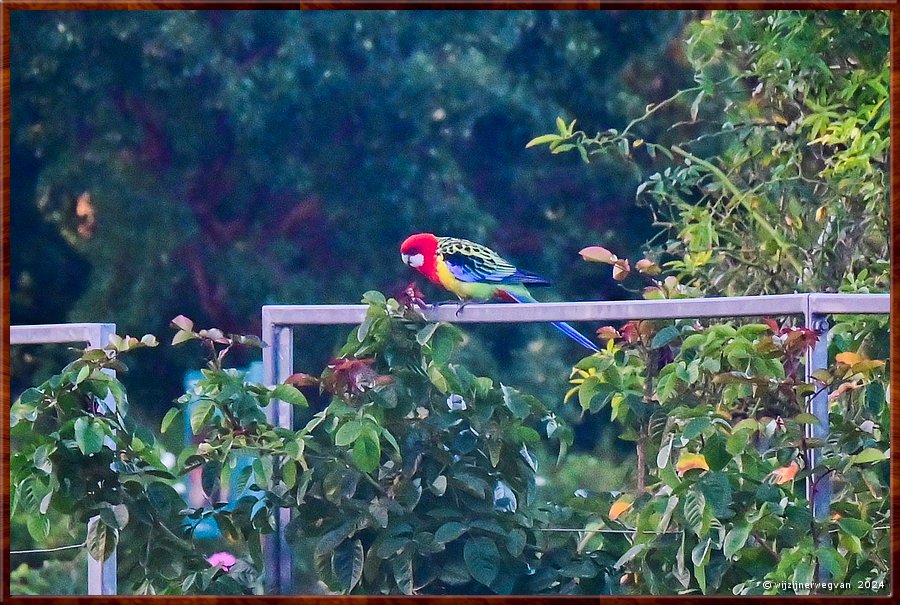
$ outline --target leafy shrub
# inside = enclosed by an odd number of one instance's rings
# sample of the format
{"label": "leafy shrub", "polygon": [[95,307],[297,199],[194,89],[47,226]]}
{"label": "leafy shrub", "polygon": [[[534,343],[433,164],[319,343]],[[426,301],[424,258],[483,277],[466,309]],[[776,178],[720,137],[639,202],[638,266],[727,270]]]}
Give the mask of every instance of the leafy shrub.
{"label": "leafy shrub", "polygon": [[[213,517],[226,532],[247,536],[255,530],[271,531],[274,509],[285,506],[295,511],[287,533],[302,554],[302,545],[311,543],[316,574],[331,592],[364,594],[577,592],[602,588],[609,559],[599,552],[581,556],[574,533],[545,531],[575,523],[572,509],[536,500],[537,452],[545,438],[559,441],[561,455],[571,440],[571,433],[544,404],[512,388],[475,375],[451,360],[463,334],[449,324],[426,323],[416,310],[372,291],[364,297],[369,306],[365,321],[348,335],[347,343],[318,379],[297,373],[286,382],[301,386],[317,385],[332,401],[297,432],[264,426],[255,405],[240,411],[232,402],[266,387],[239,384],[237,377],[224,402],[225,388],[210,394],[225,370],[212,371],[182,403],[198,399],[224,414],[193,409],[192,426],[205,440],[184,454],[185,469],[201,464],[210,492],[239,454],[255,447],[255,460],[239,483],[246,486],[233,504],[188,512],[191,518]],[[283,442],[261,446],[252,441],[268,437]]]}
{"label": "leafy shrub", "polygon": [[[615,564],[632,577],[635,593],[733,592],[737,594],[776,594],[785,592],[778,582],[812,583],[819,568],[831,582],[847,582],[844,593],[886,592],[888,564],[888,418],[884,395],[884,361],[866,359],[854,352],[838,353],[836,365],[811,384],[802,379],[800,360],[816,337],[804,329],[767,324],[722,324],[706,326],[688,320],[666,325],[635,321],[624,329],[609,340],[606,349],[576,365],[573,392],[585,408],[594,412],[610,406],[612,418],[623,427],[622,438],[636,440],[642,466],[637,491],[620,497],[597,517],[606,526],[619,528],[624,520],[634,526],[633,540]],[[807,437],[806,426],[819,422],[806,408],[807,395],[832,385],[831,433],[827,441]],[[813,519],[803,487],[806,476],[831,475],[835,488],[831,511],[822,519]],[[642,397],[624,377],[639,373],[646,388]],[[822,455],[812,464],[811,449],[821,447]]]}
{"label": "leafy shrub", "polygon": [[[610,494],[584,506],[602,509],[592,524],[602,527],[630,521],[634,532],[625,544],[598,536],[592,545],[617,554],[623,583],[636,593],[732,592],[740,594],[799,592],[817,576],[838,583],[835,593],[888,593],[888,487],[889,417],[886,404],[887,318],[842,316],[826,335],[767,319],[766,323],[633,322],[599,329],[607,348],[575,365],[570,396],[591,413],[609,406],[624,439],[635,441],[638,472],[635,490],[614,500]],[[557,118],[557,132],[536,137],[527,146],[547,145],[553,153],[577,151],[586,163],[595,155],[623,158],[649,173],[635,193],[653,209],[664,244],[647,244],[647,257],[633,263],[598,245],[581,250],[585,259],[611,265],[613,278],[628,286],[635,271],[651,283],[636,291],[649,299],[805,291],[879,292],[887,290],[888,13],[881,11],[719,11],[691,26],[686,48],[698,85],[652,106],[621,130],[609,129],[592,136]],[[831,510],[813,520],[802,479],[829,476],[834,488]],[[660,142],[641,138],[641,123],[664,107],[687,114]],[[806,437],[818,420],[808,412],[810,396],[828,389],[830,434],[826,440]],[[802,370],[806,351],[820,338],[828,338],[830,367],[807,381]],[[719,126],[693,137],[699,119]]]}
{"label": "leafy shrub", "polygon": [[97,516],[86,537],[86,547],[95,559],[105,560],[118,545],[120,581],[136,593],[180,592],[182,576],[196,571],[203,574],[203,589],[211,592],[234,593],[242,591],[236,580],[218,568],[211,568],[202,553],[196,550],[182,533],[184,501],[171,485],[176,478],[159,459],[153,432],[134,423],[128,415],[128,401],[124,387],[108,370],[127,371],[119,356],[125,352],[158,344],[152,335],[140,338],[114,336],[106,348],[87,350],[45,383],[25,391],[11,407],[11,438],[18,443],[10,465],[12,515],[21,508],[26,515],[28,532],[39,542],[49,534],[49,510],[67,516],[82,527],[91,518]]}
{"label": "leafy shrub", "polygon": [[[185,413],[199,442],[185,447],[171,473],[155,456],[153,435],[127,418],[127,397],[120,382],[104,370],[126,370],[118,356],[131,349],[156,345],[154,337],[116,339],[104,350],[88,350],[46,383],[24,392],[12,409],[14,435],[40,434],[13,457],[14,507],[26,510],[36,540],[46,536],[46,511],[54,509],[83,523],[99,514],[86,540],[89,552],[102,559],[117,545],[123,591],[152,594],[260,592],[263,569],[261,538],[273,531],[276,512],[286,507],[294,512],[287,534],[301,554],[312,543],[313,565],[326,590],[344,593],[569,593],[606,591],[611,560],[603,551],[583,551],[578,530],[586,519],[564,503],[539,502],[535,480],[539,455],[549,440],[557,442],[560,459],[573,439],[571,430],[541,402],[515,389],[475,375],[452,360],[463,333],[451,325],[427,323],[418,310],[371,291],[366,321],[350,332],[345,346],[319,377],[297,374],[275,388],[246,382],[242,373],[223,365],[233,346],[261,346],[258,338],[225,334],[216,329],[197,330],[185,316],[174,319],[174,345],[198,339],[210,358],[201,378],[163,419],[162,430],[168,430]],[[331,401],[300,431],[270,425],[263,410],[274,398],[306,407],[301,388],[316,384]],[[227,566],[210,564],[193,534],[199,523],[213,519],[237,558]],[[171,483],[198,469],[208,505],[187,508]],[[251,455],[251,465],[238,466],[239,458]],[[231,498],[223,500],[223,486],[232,486]]]}

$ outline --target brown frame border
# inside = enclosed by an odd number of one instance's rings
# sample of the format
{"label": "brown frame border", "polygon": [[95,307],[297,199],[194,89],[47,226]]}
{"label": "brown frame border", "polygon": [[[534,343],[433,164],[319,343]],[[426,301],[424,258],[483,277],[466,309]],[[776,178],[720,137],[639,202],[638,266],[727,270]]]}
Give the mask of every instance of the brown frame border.
{"label": "brown frame border", "polygon": [[[899,320],[893,311],[898,302],[895,286],[900,280],[898,252],[900,245],[900,118],[900,42],[900,4],[895,0],[859,0],[848,2],[828,0],[733,0],[729,1],[713,0],[599,0],[588,1],[560,0],[555,2],[543,0],[410,0],[393,2],[381,0],[310,0],[298,2],[270,0],[251,2],[243,0],[118,1],[110,0],[0,0],[0,74],[2,157],[0,164],[0,264],[2,268],[0,312],[3,328],[0,332],[0,382],[5,401],[9,399],[9,332],[10,224],[9,201],[10,105],[9,14],[11,10],[117,10],[238,9],[453,9],[592,9],[611,8],[634,9],[764,9],[795,8],[824,10],[837,9],[873,9],[891,11],[891,61],[890,92],[891,104],[890,181],[891,262],[891,358],[900,348]],[[737,599],[745,603],[771,602],[775,599],[793,598],[816,604],[870,601],[881,603],[893,602],[891,596],[833,596],[821,595],[796,597],[666,596],[344,596],[338,597],[297,595],[246,597],[212,596],[158,596],[149,598],[158,603],[241,603],[249,599],[256,603],[278,603],[297,602],[313,605],[332,603],[395,605],[415,603],[443,604],[459,601],[473,605],[587,603],[601,599],[606,603],[647,603],[701,600],[705,603],[724,603]],[[0,416],[0,499],[2,554],[0,560],[0,601],[28,603],[92,603],[96,601],[136,604],[145,597],[50,596],[40,597],[10,596],[10,518],[10,495],[7,472],[10,452],[9,428],[5,413]],[[895,446],[900,440],[900,365],[892,364],[890,374],[891,436],[890,487],[892,511],[900,511],[900,453]],[[897,554],[900,550],[900,537],[897,526],[891,523],[891,578],[894,591],[898,586]]]}

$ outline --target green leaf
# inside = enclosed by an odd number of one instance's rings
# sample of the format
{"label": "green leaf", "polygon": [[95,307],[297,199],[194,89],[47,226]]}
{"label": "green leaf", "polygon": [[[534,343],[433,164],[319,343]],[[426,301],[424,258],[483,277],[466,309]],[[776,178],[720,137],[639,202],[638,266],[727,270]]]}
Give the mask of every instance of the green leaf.
{"label": "green leaf", "polygon": [[828,574],[828,580],[835,582],[842,582],[848,570],[848,562],[836,549],[830,546],[820,546],[816,552],[820,566]]}
{"label": "green leaf", "polygon": [[449,386],[445,377],[442,375],[438,366],[432,363],[427,367],[427,374],[432,384],[443,394],[447,394],[449,391]]}
{"label": "green leaf", "polygon": [[733,456],[738,456],[742,454],[749,443],[751,432],[748,430],[739,430],[730,435],[727,440],[725,446],[726,451]]}
{"label": "green leaf", "polygon": [[355,466],[360,470],[367,473],[374,471],[380,464],[381,453],[380,442],[378,436],[375,431],[370,428],[361,433],[359,437],[354,443],[351,458]]}
{"label": "green leaf", "polygon": [[107,526],[117,529],[123,529],[127,524],[129,520],[129,515],[128,510],[125,504],[117,504],[100,509],[100,517]]}
{"label": "green leaf", "polygon": [[439,475],[431,484],[431,490],[435,495],[439,496],[443,496],[446,491],[448,481],[446,475]]}
{"label": "green leaf", "polygon": [[434,362],[440,365],[446,365],[449,361],[453,350],[454,342],[458,339],[452,326],[441,324],[440,328],[432,338],[429,345],[431,350],[431,355]]}
{"label": "green leaf", "polygon": [[863,464],[887,460],[888,458],[882,451],[875,448],[867,448],[856,454],[851,456],[850,459],[855,464]]}
{"label": "green leaf", "polygon": [[416,335],[416,340],[419,345],[425,345],[431,338],[440,325],[439,323],[430,323],[425,325]]}
{"label": "green leaf", "polygon": [[361,420],[354,419],[347,422],[341,426],[335,434],[334,441],[336,446],[341,447],[349,445],[355,442],[361,433],[365,425]]}
{"label": "green leaf", "polygon": [[555,134],[545,134],[534,138],[527,143],[525,147],[530,148],[535,146],[549,143],[559,141],[564,138],[560,136]]}
{"label": "green leaf", "polygon": [[356,524],[352,521],[348,521],[337,528],[326,533],[321,536],[316,544],[314,553],[315,557],[322,557],[331,553],[343,542],[356,531]]}
{"label": "green leaf", "polygon": [[90,522],[86,539],[88,550],[92,558],[97,561],[105,561],[114,551],[116,547],[118,538],[118,534],[116,530],[109,527],[99,519],[95,519]]}
{"label": "green leaf", "polygon": [[862,538],[871,531],[871,525],[864,521],[847,517],[838,520],[839,527],[847,533],[858,538]]}
{"label": "green leaf", "polygon": [[519,528],[516,528],[507,534],[507,551],[514,557],[520,557],[526,544],[527,538],[525,531]]}
{"label": "green leaf", "polygon": [[704,518],[704,511],[706,506],[706,502],[703,493],[693,490],[689,490],[685,495],[683,509],[684,516],[687,526],[696,536],[701,537],[705,534],[708,527]]}
{"label": "green leaf", "polygon": [[711,470],[716,471],[724,469],[733,459],[733,456],[726,450],[727,440],[720,433],[716,433],[707,439],[706,444],[702,451]]}
{"label": "green leaf", "polygon": [[670,399],[674,392],[678,381],[673,371],[670,373],[660,376],[656,382],[656,397],[660,404],[663,404]]}
{"label": "green leaf", "polygon": [[605,382],[601,382],[600,378],[596,376],[589,376],[581,385],[578,391],[579,403],[583,410],[587,411],[596,412],[604,407],[611,399],[615,390],[614,386]]}
{"label": "green leaf", "polygon": [[735,526],[729,531],[724,540],[723,553],[727,559],[733,559],[734,555],[738,553],[745,545],[750,533],[751,528],[749,524],[744,523]]}
{"label": "green leaf", "polygon": [[413,575],[411,553],[404,551],[403,553],[392,560],[392,567],[394,578],[398,588],[402,594],[411,595],[413,591]]}
{"label": "green leaf", "polygon": [[184,342],[199,338],[196,334],[189,331],[179,330],[175,335],[172,340],[171,345],[175,346]]}
{"label": "green leaf", "polygon": [[47,539],[50,531],[50,521],[48,515],[33,513],[26,516],[26,527],[29,533],[34,540],[40,543]]}
{"label": "green leaf", "polygon": [[96,422],[85,417],[79,417],[75,422],[74,426],[75,440],[80,450],[86,455],[94,454],[98,452],[102,449],[104,434],[102,427]]}
{"label": "green leaf", "polygon": [[876,416],[882,413],[885,402],[885,392],[884,385],[880,382],[876,381],[869,383],[866,387],[865,400],[868,408],[871,413]]}
{"label": "green leaf", "polygon": [[211,499],[213,494],[219,486],[219,479],[220,477],[222,464],[219,462],[214,460],[206,463],[203,467],[201,473],[201,487],[204,493]]}
{"label": "green leaf", "polygon": [[711,426],[710,418],[702,417],[700,418],[696,418],[690,421],[685,427],[682,433],[683,439],[691,440],[697,437],[706,429]]}
{"label": "green leaf", "polygon": [[371,290],[364,293],[362,298],[362,302],[369,305],[382,306],[386,304],[386,300],[384,296],[381,292],[375,290]]}
{"label": "green leaf", "polygon": [[74,384],[77,385],[83,382],[89,375],[92,369],[87,365],[83,365],[79,371],[75,379]]}
{"label": "green leaf", "polygon": [[692,549],[691,556],[692,561],[694,564],[694,574],[702,593],[707,594],[706,570],[706,566],[709,560],[710,552],[710,547],[711,541],[709,537],[704,540],[702,540]]}
{"label": "green leaf", "polygon": [[651,348],[656,349],[660,348],[668,344],[677,338],[680,334],[679,330],[674,326],[666,326],[657,333],[653,338],[651,342]]}
{"label": "green leaf", "polygon": [[361,579],[364,562],[364,555],[361,540],[357,539],[350,542],[346,542],[334,551],[332,555],[332,571],[336,580],[339,582],[344,592],[351,592]]}
{"label": "green leaf", "polygon": [[282,466],[282,478],[286,486],[290,489],[296,485],[296,481],[298,474],[298,464],[293,460],[287,459]]}
{"label": "green leaf", "polygon": [[181,411],[179,408],[171,408],[166,414],[163,419],[161,425],[160,431],[163,433],[167,432],[167,431],[174,420],[180,415]]}
{"label": "green leaf", "polygon": [[435,542],[439,544],[444,544],[452,541],[460,537],[466,532],[467,528],[464,524],[456,521],[452,521],[446,523],[438,528],[435,532],[434,537]]}
{"label": "green leaf", "polygon": [[648,543],[638,543],[630,548],[614,563],[614,567],[618,569],[635,558],[641,553],[648,548]]}
{"label": "green leaf", "polygon": [[21,394],[18,400],[18,402],[24,405],[31,405],[37,403],[43,399],[43,393],[39,390],[35,388],[29,388]]}
{"label": "green leaf", "polygon": [[702,477],[696,484],[703,494],[706,501],[712,508],[716,517],[721,518],[726,518],[731,515],[729,507],[732,502],[732,490],[730,482],[727,475],[722,472],[709,472]]}
{"label": "green leaf", "polygon": [[568,136],[569,132],[566,123],[560,116],[556,116],[556,125],[559,132],[562,136]]}
{"label": "green leaf", "polygon": [[804,412],[794,416],[793,420],[801,424],[805,424],[816,425],[820,424],[819,419],[811,413]]}
{"label": "green leaf", "polygon": [[234,489],[233,497],[240,497],[246,489],[253,472],[252,466],[248,465],[240,469],[233,481],[233,491]]}
{"label": "green leaf", "polygon": [[805,556],[793,565],[792,581],[797,585],[796,594],[809,594],[810,589],[806,587],[812,583],[814,572],[814,564],[811,556]]}
{"label": "green leaf", "polygon": [[306,398],[303,393],[293,386],[288,384],[278,384],[272,391],[271,398],[283,401],[292,405],[303,407],[308,407],[308,403]]}
{"label": "green leaf", "polygon": [[209,417],[213,410],[213,401],[209,399],[200,399],[194,406],[190,414],[190,424],[192,432],[197,435]]}
{"label": "green leaf", "polygon": [[660,469],[665,469],[669,462],[674,438],[675,436],[671,436],[663,447],[661,447],[658,453],[657,458],[657,467]]}
{"label": "green leaf", "polygon": [[503,396],[504,405],[509,409],[513,416],[520,420],[526,418],[530,412],[530,407],[528,404],[517,390],[501,384],[501,389]]}
{"label": "green leaf", "polygon": [[690,107],[690,113],[692,122],[697,120],[700,104],[706,92],[701,90],[695,98]]}
{"label": "green leaf", "polygon": [[485,537],[469,538],[465,545],[463,555],[468,572],[475,580],[488,587],[496,578],[500,567],[500,554],[495,542]]}

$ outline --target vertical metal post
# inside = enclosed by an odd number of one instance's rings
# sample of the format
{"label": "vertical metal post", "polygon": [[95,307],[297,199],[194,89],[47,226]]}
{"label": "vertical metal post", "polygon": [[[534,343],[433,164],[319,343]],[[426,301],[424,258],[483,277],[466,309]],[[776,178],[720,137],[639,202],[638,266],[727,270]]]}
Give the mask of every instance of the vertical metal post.
{"label": "vertical metal post", "polygon": [[[290,508],[278,509],[275,520],[275,532],[273,536],[266,537],[263,542],[263,552],[266,574],[266,592],[272,594],[290,594],[293,588],[292,581],[292,554],[286,539],[286,529],[291,517]],[[262,319],[263,341],[268,345],[263,350],[263,373],[264,383],[271,386],[282,382],[293,373],[293,329],[288,326],[275,326],[264,309]],[[290,403],[273,400],[266,411],[268,422],[287,429],[293,429],[293,409]]]}
{"label": "vertical metal post", "polygon": [[[108,556],[105,561],[99,561],[93,558],[89,550],[87,555],[88,563],[88,595],[117,595],[117,552],[115,548]],[[115,324],[98,324],[90,328],[88,344],[88,348],[95,349],[104,347],[109,341],[109,336],[115,333]],[[99,515],[88,520],[88,532],[95,524],[100,522]],[[114,401],[111,395],[107,399],[110,406],[114,405]],[[116,375],[113,370],[104,370],[112,375]],[[115,445],[107,443],[113,447]]]}
{"label": "vertical metal post", "polygon": [[[812,375],[815,371],[826,368],[828,364],[828,342],[829,324],[826,316],[814,312],[808,307],[804,316],[806,328],[813,330],[818,337],[816,344],[807,351],[806,368],[806,382],[814,383]],[[831,476],[819,471],[806,476],[806,496],[811,505],[813,518],[817,521],[825,520],[829,516],[832,497]],[[817,419],[819,423],[806,426],[806,437],[825,441],[830,433],[828,388],[821,388],[811,399],[809,403],[810,411]],[[809,449],[809,464],[811,469],[816,467],[820,461],[820,448]],[[819,580],[827,580],[827,572],[820,565],[819,572]]]}

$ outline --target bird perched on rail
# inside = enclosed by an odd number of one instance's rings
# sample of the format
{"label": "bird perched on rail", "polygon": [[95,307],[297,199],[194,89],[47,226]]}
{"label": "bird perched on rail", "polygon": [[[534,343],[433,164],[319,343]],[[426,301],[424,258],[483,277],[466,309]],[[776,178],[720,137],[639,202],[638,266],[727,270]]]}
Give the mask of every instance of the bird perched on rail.
{"label": "bird perched on rail", "polygon": [[[403,242],[400,249],[403,262],[421,273],[431,281],[454,294],[463,302],[497,300],[506,302],[527,303],[537,302],[529,292],[527,286],[548,286],[549,281],[533,273],[520,270],[487,247],[464,239],[449,237],[438,237],[429,233],[419,233],[410,236]],[[599,349],[586,337],[565,322],[552,322],[552,325],[574,341],[595,352]]]}

